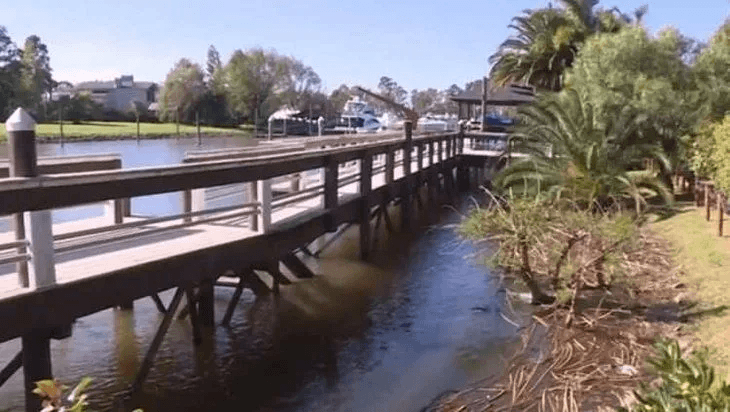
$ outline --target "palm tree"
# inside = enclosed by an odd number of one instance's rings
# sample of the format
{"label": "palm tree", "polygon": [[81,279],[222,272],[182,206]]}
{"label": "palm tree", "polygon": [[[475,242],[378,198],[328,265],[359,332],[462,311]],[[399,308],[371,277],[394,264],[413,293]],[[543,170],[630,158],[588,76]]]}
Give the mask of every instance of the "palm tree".
{"label": "palm tree", "polygon": [[511,164],[498,175],[494,182],[497,187],[516,189],[538,195],[569,199],[586,207],[620,205],[627,199],[633,202],[637,213],[641,211],[649,196],[659,195],[669,204],[672,200],[671,192],[652,171],[640,170],[645,159],[652,159],[666,169],[670,170],[669,161],[660,145],[647,143],[641,136],[642,124],[648,120],[628,106],[602,126],[594,120],[592,107],[573,90],[566,90],[560,95],[542,96],[537,103],[520,109],[522,124],[513,138],[516,151],[528,155]]}
{"label": "palm tree", "polygon": [[492,65],[491,76],[497,85],[504,85],[511,82],[530,84],[540,88],[555,91],[561,90],[563,86],[563,74],[567,68],[571,67],[580,47],[590,35],[601,32],[615,32],[627,24],[639,24],[646,11],[646,5],[635,10],[633,18],[615,8],[609,10],[597,9],[598,0],[559,0],[562,7],[558,8],[551,7],[532,10],[524,10],[522,16],[514,17],[509,27],[518,33],[503,42],[488,60]]}

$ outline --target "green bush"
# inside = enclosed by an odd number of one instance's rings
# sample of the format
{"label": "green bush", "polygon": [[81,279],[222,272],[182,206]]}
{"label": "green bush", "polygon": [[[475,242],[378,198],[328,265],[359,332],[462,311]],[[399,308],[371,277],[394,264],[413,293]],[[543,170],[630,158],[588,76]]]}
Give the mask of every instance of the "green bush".
{"label": "green bush", "polygon": [[[655,346],[658,353],[648,361],[655,374],[662,381],[657,388],[651,388],[644,383],[635,393],[639,403],[633,408],[633,412],[690,412],[730,411],[730,386],[724,382],[714,385],[715,379],[714,369],[707,362],[705,353],[695,352],[688,358],[683,358],[678,343],[674,341],[660,341]],[[620,412],[629,412],[624,408],[619,408]]]}

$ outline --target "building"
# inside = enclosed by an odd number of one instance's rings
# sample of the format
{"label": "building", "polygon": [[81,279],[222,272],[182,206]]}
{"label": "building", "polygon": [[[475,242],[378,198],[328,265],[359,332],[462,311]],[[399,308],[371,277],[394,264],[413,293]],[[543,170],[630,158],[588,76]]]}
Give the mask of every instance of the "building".
{"label": "building", "polygon": [[[535,97],[535,90],[533,86],[526,85],[512,84],[502,87],[494,86],[490,80],[488,86],[486,104],[487,108],[486,113],[496,113],[502,115],[506,115],[510,108],[532,102]],[[451,96],[451,100],[457,103],[459,107],[458,115],[459,119],[464,119],[468,120],[477,117],[480,111],[483,97],[481,88],[464,91],[464,92]]]}
{"label": "building", "polygon": [[132,75],[122,76],[112,81],[97,81],[81,82],[74,87],[77,94],[88,93],[93,101],[103,106],[105,110],[112,110],[120,112],[125,112],[129,110],[133,101],[139,101],[147,107],[158,100],[160,87],[155,82],[135,82]]}

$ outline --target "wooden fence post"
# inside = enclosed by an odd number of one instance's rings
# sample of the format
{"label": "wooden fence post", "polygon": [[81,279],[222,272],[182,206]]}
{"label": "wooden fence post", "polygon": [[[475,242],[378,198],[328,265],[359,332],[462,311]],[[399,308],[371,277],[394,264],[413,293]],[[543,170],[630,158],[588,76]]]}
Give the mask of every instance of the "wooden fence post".
{"label": "wooden fence post", "polygon": [[710,209],[710,193],[711,187],[709,183],[705,182],[704,186],[705,194],[705,199],[706,217],[706,221],[710,220],[711,207]]}
{"label": "wooden fence post", "polygon": [[721,191],[717,191],[717,198],[718,220],[718,236],[723,237],[723,223],[724,205],[725,207],[724,199],[724,195]]}

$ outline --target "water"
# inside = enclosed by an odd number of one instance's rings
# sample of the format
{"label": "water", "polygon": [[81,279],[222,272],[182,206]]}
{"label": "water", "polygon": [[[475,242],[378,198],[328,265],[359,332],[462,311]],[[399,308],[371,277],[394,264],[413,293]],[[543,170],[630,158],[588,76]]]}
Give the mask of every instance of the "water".
{"label": "water", "polygon": [[[382,228],[373,261],[364,264],[357,257],[358,240],[356,230],[349,231],[319,259],[307,261],[317,277],[282,288],[282,295],[256,299],[246,290],[228,327],[217,326],[202,345],[194,348],[189,321],[175,320],[169,330],[141,395],[132,401],[147,412],[173,410],[274,411],[417,411],[440,393],[499,372],[503,367],[501,356],[515,340],[517,330],[498,315],[501,304],[487,270],[475,262],[473,245],[461,240],[448,224],[456,222],[459,216],[452,212],[439,224],[414,235],[398,234],[388,237]],[[72,383],[87,375],[95,378],[90,394],[94,410],[109,410],[130,385],[161,319],[150,298],[136,301],[134,311],[108,310],[77,320],[72,338],[51,342],[55,375],[65,382]],[[156,158],[177,163],[186,150],[194,149],[195,140],[172,140],[104,142],[40,146],[43,154],[122,153],[124,166],[155,164]],[[23,404],[22,373],[18,373],[0,389],[0,409],[21,410]],[[228,288],[216,288],[216,320],[221,319],[233,290]],[[19,341],[0,344],[0,364],[4,364],[17,352]],[[152,202],[150,208],[169,214],[178,203]],[[218,148],[236,146],[236,140],[220,140]],[[167,303],[172,296],[169,291],[161,296]],[[491,308],[486,312],[472,309],[477,306]]]}

